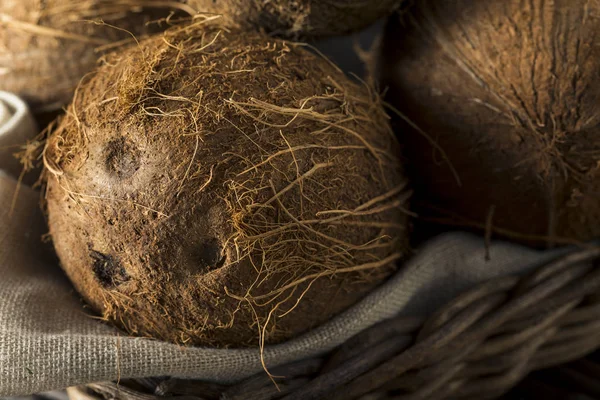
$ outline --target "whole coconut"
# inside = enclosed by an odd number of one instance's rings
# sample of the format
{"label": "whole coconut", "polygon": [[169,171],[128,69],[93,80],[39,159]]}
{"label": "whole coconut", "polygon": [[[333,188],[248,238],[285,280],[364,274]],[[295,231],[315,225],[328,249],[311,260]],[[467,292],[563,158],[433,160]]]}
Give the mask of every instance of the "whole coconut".
{"label": "whole coconut", "polygon": [[336,35],[354,32],[369,26],[381,18],[390,14],[401,4],[401,0],[270,0],[181,0],[198,11],[219,14],[223,16],[226,20],[250,29],[262,29],[269,33],[290,37],[315,37]]}
{"label": "whole coconut", "polygon": [[297,45],[246,31],[228,30],[201,17],[192,25],[176,28],[108,58],[107,63],[82,83],[66,117],[48,139],[43,157],[47,168],[47,203],[50,232],[64,269],[84,297],[105,317],[131,333],[186,344],[225,346],[245,346],[279,342],[311,329],[356,302],[395,270],[395,262],[407,254],[407,221],[405,184],[396,143],[378,97],[367,88],[352,82],[330,63]]}
{"label": "whole coconut", "polygon": [[1,0],[0,5],[0,90],[12,92],[21,96],[29,102],[36,112],[59,109],[71,100],[74,89],[84,75],[92,70],[103,51],[113,43],[128,40],[133,41],[132,35],[139,36],[161,30],[165,24],[149,23],[169,16],[172,11],[172,6],[160,8],[146,6],[158,3],[147,0]]}
{"label": "whole coconut", "polygon": [[413,134],[403,134],[400,138],[406,150],[420,214],[431,217],[452,217],[453,221],[491,229],[515,238],[539,244],[585,240],[600,236],[600,114],[597,109],[600,99],[600,2],[583,0],[528,1],[506,0],[475,1],[471,0],[442,1],[424,0],[417,2],[407,14],[394,16],[388,23],[381,54],[383,59],[382,76],[385,85],[389,87],[389,101],[395,105],[402,116],[401,130],[411,126]]}

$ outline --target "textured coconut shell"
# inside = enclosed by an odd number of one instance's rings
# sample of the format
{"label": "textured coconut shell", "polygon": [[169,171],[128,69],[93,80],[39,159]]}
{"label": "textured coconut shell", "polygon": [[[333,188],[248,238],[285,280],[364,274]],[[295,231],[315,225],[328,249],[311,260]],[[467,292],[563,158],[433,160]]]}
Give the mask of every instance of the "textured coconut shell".
{"label": "textured coconut shell", "polygon": [[[404,117],[397,119],[416,191],[416,201],[423,217],[441,217],[445,220],[495,230],[516,239],[544,243],[591,239],[600,236],[600,129],[598,63],[600,59],[600,2],[583,0],[531,1],[504,0],[474,1],[459,0],[450,2],[425,0],[417,2],[407,14],[389,20],[382,49],[382,75],[385,86],[389,87],[389,99]],[[408,125],[417,125],[412,134],[407,134]]]}
{"label": "textured coconut shell", "polygon": [[146,0],[1,0],[0,5],[0,90],[10,91],[24,97],[36,112],[59,109],[71,100],[73,91],[83,76],[94,68],[104,49],[112,43],[128,40],[133,40],[132,35],[141,36],[164,29],[165,24],[147,24],[170,15],[172,8],[145,8]]}
{"label": "textured coconut shell", "polygon": [[192,26],[177,28],[108,58],[107,63],[81,84],[67,116],[49,138],[44,152],[50,232],[63,267],[79,291],[105,317],[131,333],[179,343],[224,346],[244,346],[279,342],[304,332],[355,303],[395,270],[395,262],[407,254],[407,195],[397,145],[378,97],[362,86],[354,83],[327,61],[294,44],[249,32],[224,29],[200,17]]}
{"label": "textured coconut shell", "polygon": [[271,1],[257,0],[182,0],[198,11],[219,14],[230,22],[244,26],[249,29],[262,29],[269,33],[290,37],[315,37],[336,35],[354,32],[369,26],[379,19],[390,14],[401,4],[402,0],[275,0]]}

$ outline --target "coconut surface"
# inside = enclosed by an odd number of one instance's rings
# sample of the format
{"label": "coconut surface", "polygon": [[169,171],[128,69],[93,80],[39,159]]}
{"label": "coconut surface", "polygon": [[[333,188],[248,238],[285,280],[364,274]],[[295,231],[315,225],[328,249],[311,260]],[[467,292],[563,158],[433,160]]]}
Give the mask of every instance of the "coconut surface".
{"label": "coconut surface", "polygon": [[82,83],[65,118],[48,139],[44,153],[50,233],[63,267],[77,288],[101,315],[134,335],[148,336],[182,344],[240,347],[279,342],[304,332],[354,304],[395,270],[395,262],[407,254],[407,222],[405,181],[395,140],[379,98],[366,87],[352,82],[329,62],[294,44],[249,32],[226,29],[202,17],[191,25],[177,28],[109,57],[106,64]]}
{"label": "coconut surface", "polygon": [[148,7],[149,0],[1,0],[0,5],[0,90],[10,91],[24,97],[32,106],[36,112],[59,109],[71,100],[73,91],[83,76],[95,67],[97,60],[110,45],[125,40],[133,40],[132,35],[140,36],[163,29],[166,24],[152,23],[170,15],[174,7],[166,5],[162,8]]}
{"label": "coconut surface", "polygon": [[357,31],[370,25],[379,19],[388,15],[399,6],[402,0],[274,0],[267,1],[263,0],[181,0],[198,11],[219,14],[229,21],[250,29],[261,29],[273,34],[289,37],[306,37],[338,35]]}
{"label": "coconut surface", "polygon": [[[451,218],[452,222],[490,229],[514,238],[538,244],[586,240],[600,237],[600,129],[598,63],[600,59],[600,2],[583,0],[529,1],[506,0],[441,2],[425,0],[417,2],[407,14],[395,16],[388,24],[381,53],[383,82],[389,89],[389,99],[403,115],[397,125],[404,134],[400,137],[409,159],[409,174],[413,179],[419,213],[424,217]],[[405,131],[411,124],[414,128],[411,135]]]}

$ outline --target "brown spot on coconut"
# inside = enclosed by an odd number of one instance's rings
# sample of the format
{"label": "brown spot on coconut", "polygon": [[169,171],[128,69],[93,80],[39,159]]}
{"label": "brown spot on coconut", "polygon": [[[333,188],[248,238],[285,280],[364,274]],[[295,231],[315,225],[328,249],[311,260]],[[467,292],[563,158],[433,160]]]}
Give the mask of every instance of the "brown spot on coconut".
{"label": "brown spot on coconut", "polygon": [[[474,1],[461,0],[449,2],[424,0],[417,2],[407,14],[394,16],[388,23],[382,49],[382,73],[384,85],[389,87],[389,100],[404,115],[398,125],[403,134],[400,138],[409,158],[409,173],[415,189],[415,202],[422,216],[480,227],[487,225],[503,235],[537,244],[590,239],[600,237],[600,114],[597,110],[600,98],[600,87],[597,61],[600,57],[600,2],[580,0],[534,1],[526,2],[511,0]],[[408,121],[419,128],[407,135]]]}
{"label": "brown spot on coconut", "polygon": [[107,63],[81,84],[66,117],[47,140],[44,155],[47,183],[46,194],[50,232],[63,267],[82,295],[107,319],[135,335],[149,336],[178,343],[236,347],[279,342],[307,331],[357,302],[395,270],[395,262],[407,255],[407,194],[396,142],[377,94],[350,80],[333,65],[299,45],[253,33],[226,29],[201,17],[193,25],[176,28],[109,57]]}
{"label": "brown spot on coconut", "polygon": [[71,100],[74,89],[82,77],[93,69],[102,53],[114,43],[129,40],[133,41],[132,35],[139,36],[162,30],[166,24],[152,23],[170,15],[173,6],[159,8],[145,7],[149,0],[1,0],[0,5],[0,90],[10,91],[23,97],[33,106],[35,113],[59,109]]}
{"label": "brown spot on coconut", "polygon": [[389,15],[398,7],[402,0],[276,0],[269,1],[259,0],[182,0],[191,7],[200,12],[220,14],[227,20],[250,29],[262,29],[269,33],[290,37],[316,37],[336,35],[354,32],[367,27],[381,18]]}

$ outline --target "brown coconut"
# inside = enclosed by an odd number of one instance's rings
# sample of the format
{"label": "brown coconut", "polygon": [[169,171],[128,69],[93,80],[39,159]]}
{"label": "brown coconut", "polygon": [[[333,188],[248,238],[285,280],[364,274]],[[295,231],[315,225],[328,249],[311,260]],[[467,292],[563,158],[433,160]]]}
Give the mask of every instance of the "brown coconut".
{"label": "brown coconut", "polygon": [[[421,216],[483,228],[538,244],[587,240],[600,236],[600,129],[598,63],[600,59],[600,2],[581,0],[532,1],[502,0],[479,1],[471,0],[442,1],[424,0],[417,2],[407,14],[394,16],[388,23],[382,48],[382,78],[389,91],[389,100],[402,115],[398,125],[403,134],[400,138],[410,159],[409,167]],[[413,133],[408,135],[405,129],[410,126]]]}
{"label": "brown coconut", "polygon": [[226,346],[245,346],[281,342],[326,321],[360,299],[395,270],[395,262],[407,254],[407,223],[405,182],[394,137],[378,97],[365,86],[352,82],[330,63],[300,46],[256,33],[224,29],[200,17],[193,25],[177,28],[109,57],[107,63],[82,83],[66,117],[48,139],[44,153],[47,181],[47,203],[50,232],[62,265],[80,293],[106,318],[134,335],[148,336],[183,344]]}
{"label": "brown coconut", "polygon": [[[0,90],[10,91],[24,97],[37,112],[59,109],[71,100],[73,91],[83,76],[94,68],[99,57],[114,43],[128,40],[133,41],[133,36],[140,36],[163,29],[167,24],[157,22],[172,13],[172,6],[156,7],[157,2],[145,0],[1,0],[0,5]],[[154,7],[146,7],[151,2]]]}
{"label": "brown coconut", "polygon": [[316,37],[336,35],[354,32],[369,26],[379,19],[390,14],[401,4],[402,0],[272,0],[268,1],[262,0],[180,0],[198,11],[222,15],[226,20],[250,29],[261,29],[273,34],[289,37]]}

